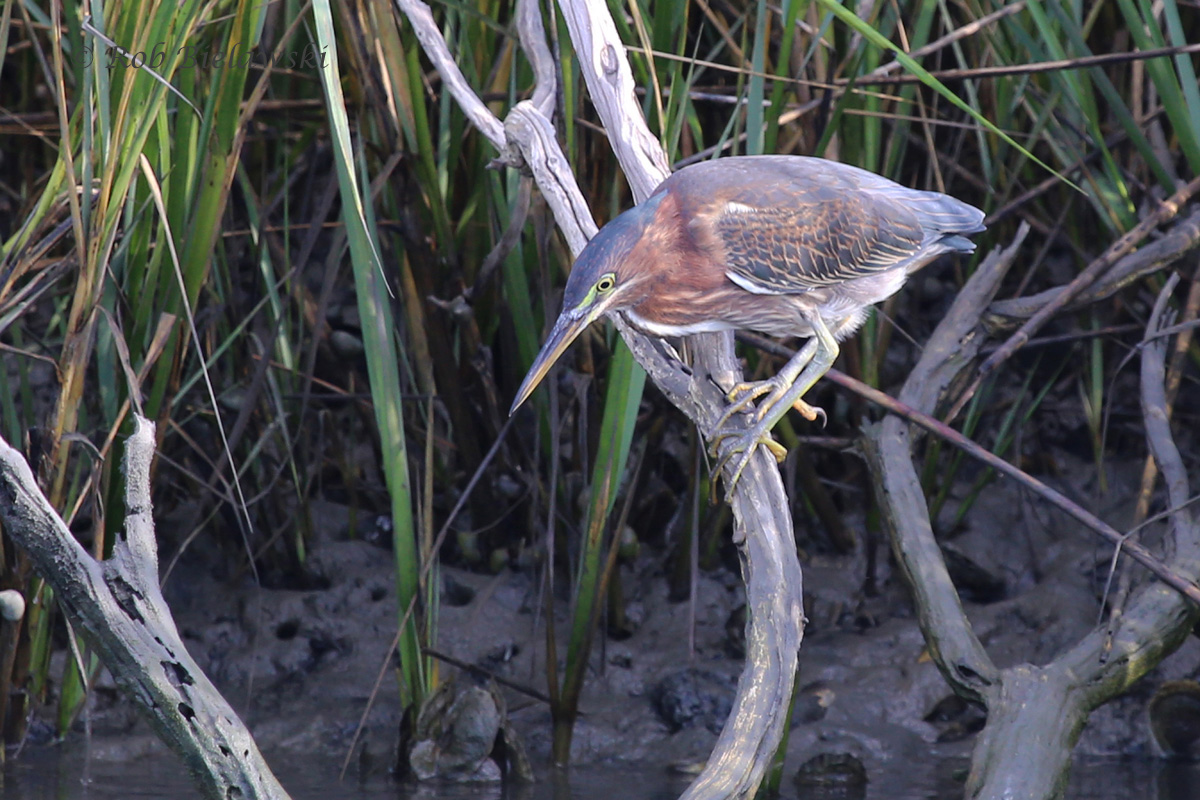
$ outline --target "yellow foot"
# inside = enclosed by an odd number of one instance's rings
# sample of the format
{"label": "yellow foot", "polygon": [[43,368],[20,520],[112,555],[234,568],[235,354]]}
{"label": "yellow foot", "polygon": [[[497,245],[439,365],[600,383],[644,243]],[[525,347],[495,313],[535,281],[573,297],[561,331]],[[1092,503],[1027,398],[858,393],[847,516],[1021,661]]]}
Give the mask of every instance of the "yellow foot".
{"label": "yellow foot", "polygon": [[[732,473],[726,480],[726,496],[730,498],[737,483],[759,444],[766,447],[776,459],[777,463],[782,463],[787,455],[787,450],[783,445],[771,438],[769,429],[761,430],[764,426],[760,423],[753,428],[743,431],[719,431],[714,434],[710,451],[714,458],[718,458],[713,474],[720,474],[727,463],[736,458],[737,460]],[[716,481],[712,480],[712,502],[716,501]],[[731,445],[722,449],[722,444],[730,439],[734,439]]]}
{"label": "yellow foot", "polygon": [[793,404],[794,409],[810,422],[814,422],[820,417],[822,426],[827,425],[827,416],[823,408],[812,406],[802,399],[797,399]]}
{"label": "yellow foot", "polygon": [[[790,384],[785,384],[777,378],[756,382],[745,382],[737,384],[727,393],[728,405],[714,426],[714,431],[720,431],[735,414],[747,412],[753,401],[764,394],[769,395],[757,408],[754,413],[755,419],[759,421],[769,418],[773,410],[790,388]],[[811,422],[821,419],[823,426],[827,420],[827,416],[822,408],[810,405],[801,398],[797,398],[792,405],[804,418]]]}
{"label": "yellow foot", "polygon": [[[725,394],[729,404],[713,428],[719,431],[735,414],[748,411],[754,400],[763,395],[778,390],[776,382],[772,380],[738,383]],[[757,418],[761,418],[762,411],[756,411]]]}

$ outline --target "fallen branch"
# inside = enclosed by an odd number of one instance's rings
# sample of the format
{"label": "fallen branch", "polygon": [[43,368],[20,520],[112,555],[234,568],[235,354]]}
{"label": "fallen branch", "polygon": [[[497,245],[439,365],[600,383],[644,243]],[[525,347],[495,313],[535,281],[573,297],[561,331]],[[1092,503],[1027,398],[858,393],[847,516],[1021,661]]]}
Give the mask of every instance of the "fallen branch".
{"label": "fallen branch", "polygon": [[[993,453],[938,419],[836,369],[829,369],[825,378],[877,405],[887,411],[920,427],[1023,486],[1077,520],[1113,545],[1119,553],[1125,553],[1160,579],[1200,606],[1200,586],[1182,576],[1125,533],[1119,531],[1057,490]],[[796,353],[793,349],[754,334],[739,333],[738,338],[765,351],[788,359]],[[1024,237],[1020,232],[1013,244],[1019,243]]]}
{"label": "fallen branch", "polygon": [[[1119,259],[1093,285],[1082,291],[1060,310],[1068,312],[1105,299],[1131,283],[1146,275],[1166,268],[1200,245],[1200,209],[1195,209],[1188,217],[1178,222],[1159,239]],[[991,332],[1012,328],[1033,316],[1049,304],[1054,303],[1070,287],[1058,286],[1033,295],[992,302],[983,317]]]}
{"label": "fallen branch", "polygon": [[1029,341],[1035,332],[1104,274],[1122,257],[1130,252],[1157,227],[1178,215],[1181,209],[1200,188],[1200,177],[1197,177],[1159,205],[1133,228],[1110,245],[1105,252],[1081,272],[1054,297],[1039,308],[1030,318],[981,364],[973,381],[956,401],[947,418],[953,420],[979,388],[984,379]]}
{"label": "fallen branch", "polygon": [[180,638],[159,587],[157,555],[149,479],[154,450],[154,425],[135,415],[135,433],[126,441],[126,526],[115,542],[111,559],[99,563],[82,548],[40,490],[27,463],[18,451],[0,438],[0,518],[12,539],[29,554],[38,573],[49,583],[76,630],[82,631],[123,691],[136,702],[163,741],[183,759],[207,797],[216,800],[289,797],[270,770],[238,716],[195,663]]}
{"label": "fallen branch", "polygon": [[[866,448],[898,561],[911,582],[921,625],[936,663],[957,693],[985,705],[989,719],[975,746],[965,796],[982,800],[1019,797],[1034,800],[1062,796],[1072,750],[1090,711],[1125,690],[1182,643],[1200,616],[1200,608],[1175,589],[1155,580],[1142,586],[1110,637],[1100,625],[1074,647],[1044,668],[1024,663],[999,671],[971,629],[933,538],[929,516],[911,456],[908,427],[899,417],[890,417],[867,432]],[[1149,445],[1166,479],[1173,523],[1163,550],[1173,554],[1166,568],[1188,583],[1200,578],[1200,529],[1186,509],[1190,493],[1183,465],[1170,434],[1163,389],[1164,331],[1170,328],[1165,311],[1173,279],[1159,297],[1142,348],[1142,403]],[[980,275],[974,276],[933,339],[958,346],[929,346],[902,390],[899,400],[928,415],[945,389],[962,369],[983,335],[979,319],[988,298],[981,295],[964,297]],[[978,315],[972,327],[970,313]]]}
{"label": "fallen branch", "polygon": [[[998,670],[971,629],[933,533],[923,493],[911,456],[910,430],[904,419],[890,415],[882,423],[867,427],[862,445],[874,475],[876,493],[891,535],[897,562],[911,587],[919,613],[919,623],[935,662],[958,694],[981,703],[998,680]],[[1008,248],[991,252],[957,296],[951,308],[930,339],[904,387],[899,400],[906,405],[929,414],[942,393],[973,356],[984,340],[977,323],[1017,254],[1028,230],[1024,225]]]}

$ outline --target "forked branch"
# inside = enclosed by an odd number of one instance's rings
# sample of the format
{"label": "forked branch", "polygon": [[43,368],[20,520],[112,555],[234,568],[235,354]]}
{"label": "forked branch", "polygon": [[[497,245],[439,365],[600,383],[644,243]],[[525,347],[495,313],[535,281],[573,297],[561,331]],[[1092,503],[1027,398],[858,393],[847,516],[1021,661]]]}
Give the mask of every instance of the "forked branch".
{"label": "forked branch", "polygon": [[[736,520],[735,543],[740,547],[750,612],[747,636],[748,658],[731,715],[704,772],[683,797],[688,798],[743,798],[754,794],[783,735],[803,631],[802,576],[796,554],[787,498],[774,459],[760,449],[745,470],[730,501]],[[564,0],[560,5],[593,102],[638,202],[646,198],[668,174],[666,155],[646,125],[634,96],[634,84],[624,49],[606,5],[600,0]],[[622,318],[613,320],[639,363],[669,399],[704,431],[712,431],[726,403],[718,385],[730,385],[742,379],[729,334],[707,334],[691,338],[692,366],[682,365],[671,349],[631,328]],[[596,228],[547,117],[548,103],[524,101],[512,108],[504,125],[503,163],[530,170],[572,251],[577,255]],[[487,109],[474,97],[462,97],[464,83],[422,0],[395,0],[414,27],[431,60],[472,121],[495,143],[493,121],[479,117]],[[524,4],[519,14],[522,42],[535,65],[541,62],[544,43],[539,17]],[[545,83],[554,73],[539,69],[534,99],[547,97]]]}
{"label": "forked branch", "polygon": [[28,552],[39,575],[49,583],[74,624],[91,643],[119,686],[136,702],[162,739],[183,759],[207,797],[217,800],[232,798],[285,800],[288,796],[269,769],[244,725],[190,656],[181,639],[160,590],[150,488],[150,471],[155,441],[153,424],[137,415],[134,434],[126,441],[126,526],[107,561],[97,562],[83,549],[39,489],[27,463],[18,451],[0,438],[0,520],[13,540]]}
{"label": "forked branch", "polygon": [[[1046,667],[1023,664],[998,671],[971,629],[941,559],[910,453],[907,423],[893,416],[868,433],[868,453],[898,560],[911,583],[923,631],[936,662],[957,693],[986,705],[989,719],[977,742],[966,792],[971,798],[1048,798],[1061,796],[1072,750],[1089,712],[1130,686],[1182,643],[1200,616],[1200,608],[1173,587],[1150,580],[1134,597],[1111,638],[1099,627]],[[1184,469],[1170,432],[1163,387],[1168,298],[1175,281],[1170,281],[1158,300],[1142,348],[1142,403],[1148,443],[1166,479],[1172,514],[1166,552],[1173,554],[1166,566],[1180,579],[1193,585],[1200,576],[1200,530],[1186,507],[1190,494]],[[971,303],[977,320],[988,298],[970,297],[972,284],[989,278],[977,273],[933,338],[961,342],[959,350],[930,346],[905,386],[900,399],[924,413],[930,413],[947,385],[963,368],[981,330],[958,326],[960,303]]]}

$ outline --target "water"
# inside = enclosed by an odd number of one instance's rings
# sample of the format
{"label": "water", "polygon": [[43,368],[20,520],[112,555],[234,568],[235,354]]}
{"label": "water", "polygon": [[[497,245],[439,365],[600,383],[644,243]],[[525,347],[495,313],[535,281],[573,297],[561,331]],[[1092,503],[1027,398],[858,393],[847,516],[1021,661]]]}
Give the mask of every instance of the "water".
{"label": "water", "polygon": [[[597,766],[573,769],[566,778],[546,769],[539,770],[539,781],[535,786],[507,791],[488,784],[410,786],[398,784],[383,772],[338,782],[339,765],[332,760],[287,756],[268,759],[294,800],[542,800],[676,800],[690,780],[657,767]],[[68,746],[27,750],[4,767],[0,800],[190,800],[201,797],[182,767],[169,755],[144,756],[131,761],[110,761],[89,757],[84,747]],[[1200,796],[1200,765],[1141,760],[1077,759],[1066,800],[1197,800]],[[863,800],[960,800],[963,786],[951,777],[965,770],[965,761],[921,765],[905,774],[891,772],[872,774]],[[852,800],[852,795],[805,795],[805,800]],[[781,796],[797,798],[789,773]]]}
{"label": "water", "polygon": [[[293,800],[494,800],[561,800],[589,798],[641,800],[675,800],[688,784],[688,778],[673,776],[660,769],[629,769],[621,767],[592,767],[573,770],[567,781],[556,780],[551,770],[538,770],[539,783],[507,792],[492,784],[422,785],[399,784],[382,770],[361,778],[349,775],[345,781],[338,781],[340,766],[334,759],[306,758],[292,755],[267,759]],[[4,766],[0,800],[198,800],[202,797],[180,763],[168,754],[144,756],[130,761],[112,761],[90,758],[82,747],[69,747],[28,749],[17,759]]]}

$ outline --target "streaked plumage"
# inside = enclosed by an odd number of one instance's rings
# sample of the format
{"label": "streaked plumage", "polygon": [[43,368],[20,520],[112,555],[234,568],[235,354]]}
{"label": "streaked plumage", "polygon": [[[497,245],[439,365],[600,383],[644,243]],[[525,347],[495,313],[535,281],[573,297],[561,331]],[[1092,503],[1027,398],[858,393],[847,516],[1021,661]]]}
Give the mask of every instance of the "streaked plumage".
{"label": "streaked plumage", "polygon": [[597,234],[579,256],[565,287],[563,312],[515,399],[514,412],[570,342],[593,320],[606,313],[622,312],[639,329],[663,337],[726,329],[749,329],[772,335],[816,338],[770,382],[735,387],[730,396],[743,395],[721,422],[767,390],[772,394],[759,406],[759,423],[739,439],[733,451],[746,453],[733,478],[747,462],[755,442],[767,443],[778,456],[781,448],[768,438],[772,425],[794,404],[811,419],[818,413],[800,399],[837,357],[837,342],[859,327],[869,306],[894,294],[910,274],[945,252],[971,253],[975,246],[964,237],[983,230],[981,211],[944,194],[909,189],[868,171],[817,158],[782,156],[724,158],[690,166],[669,177],[648,200],[616,217]]}

